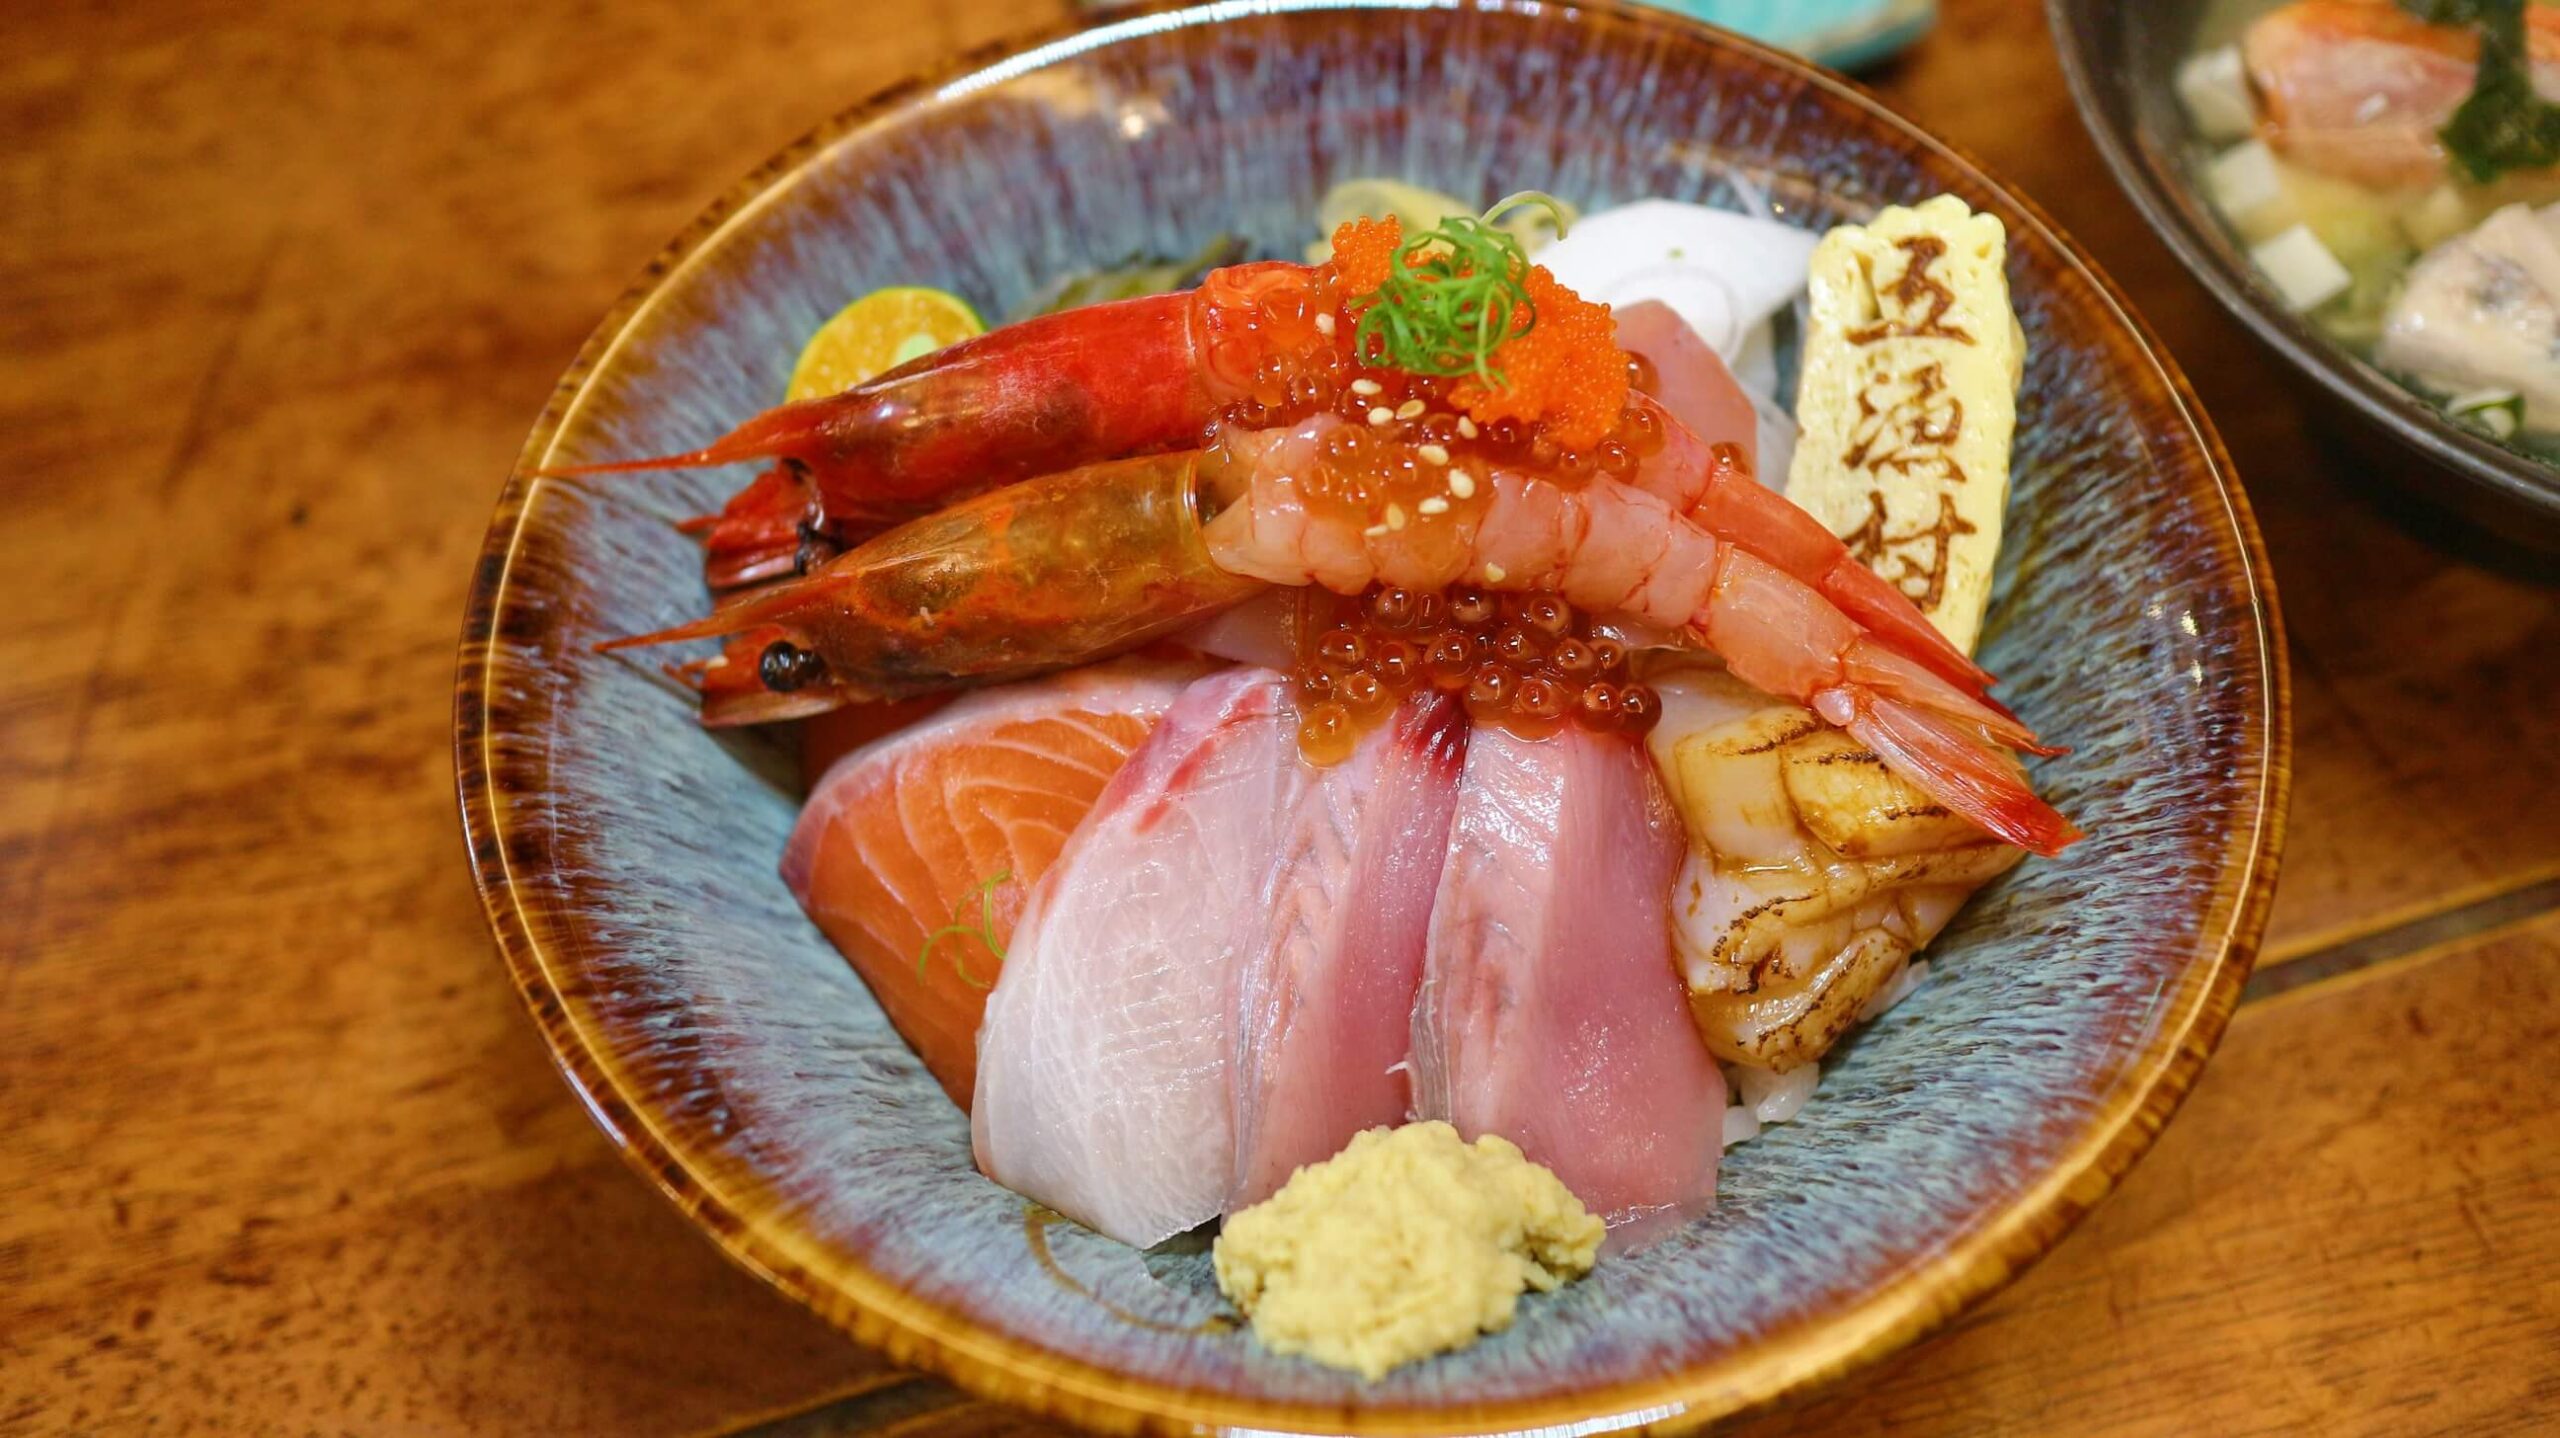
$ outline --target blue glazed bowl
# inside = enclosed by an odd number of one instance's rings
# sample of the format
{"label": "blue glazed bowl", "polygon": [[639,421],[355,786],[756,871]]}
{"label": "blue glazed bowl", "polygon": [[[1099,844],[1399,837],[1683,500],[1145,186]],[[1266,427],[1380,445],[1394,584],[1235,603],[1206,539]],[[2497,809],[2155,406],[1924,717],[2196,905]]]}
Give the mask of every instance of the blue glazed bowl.
{"label": "blue glazed bowl", "polygon": [[[456,737],[464,827],[498,944],[572,1085],[630,1157],[739,1261],[863,1340],[992,1396],[1110,1430],[1440,1433],[1686,1428],[1839,1374],[1930,1329],[2047,1249],[2147,1146],[2219,1036],[2263,923],[2284,797],[2285,672],[2261,552],[2242,497],[2187,388],[2105,280],[2034,208],[1845,84],[1774,52],[1659,13],[1506,0],[1461,5],[1270,0],[1140,16],[904,86],[835,119],[748,180],[680,236],[596,331],[538,423],[500,502],[466,621]],[[1136,1252],[1040,1215],[972,1170],[967,1126],[774,874],[799,794],[768,742],[701,731],[683,692],[593,642],[676,622],[702,607],[697,551],[669,520],[715,506],[738,472],[542,480],[536,468],[694,446],[780,396],[799,341],[848,297],[890,283],[929,283],[1002,313],[1061,272],[1142,252],[1185,254],[1222,229],[1284,254],[1307,241],[1315,198],[1335,179],[1380,172],[1483,196],[1534,185],[1591,206],[1650,194],[1724,201],[1745,181],[1809,227],[1949,190],[2009,224],[2012,280],[2029,343],[2009,546],[1984,655],[2016,707],[2073,754],[2041,765],[2039,785],[2094,833],[2060,862],[2029,862],[1983,893],[1937,946],[1933,981],[1840,1053],[1804,1116],[1728,1156],[1717,1210],[1679,1235],[1524,1308],[1511,1330],[1372,1384],[1262,1350],[1228,1323],[1200,1251]]]}

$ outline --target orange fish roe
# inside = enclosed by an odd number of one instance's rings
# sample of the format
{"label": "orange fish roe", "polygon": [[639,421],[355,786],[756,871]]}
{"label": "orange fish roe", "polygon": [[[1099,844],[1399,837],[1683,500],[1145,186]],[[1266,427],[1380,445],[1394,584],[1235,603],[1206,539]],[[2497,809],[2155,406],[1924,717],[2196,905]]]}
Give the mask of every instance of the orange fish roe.
{"label": "orange fish roe", "polygon": [[1392,259],[1402,243],[1401,222],[1392,215],[1382,220],[1356,218],[1338,226],[1332,238],[1332,263],[1342,294],[1365,295],[1375,292],[1387,279]]}
{"label": "orange fish roe", "polygon": [[1538,425],[1562,447],[1587,448],[1611,434],[1625,405],[1630,384],[1628,358],[1615,341],[1615,324],[1609,307],[1582,299],[1541,267],[1532,265],[1525,278],[1535,317],[1531,328],[1504,341],[1494,351],[1506,384],[1494,387],[1469,378],[1452,390],[1449,401],[1481,425],[1509,417]]}
{"label": "orange fish roe", "polygon": [[[1629,360],[1617,344],[1610,307],[1582,299],[1543,268],[1532,264],[1523,278],[1535,320],[1497,345],[1492,356],[1504,379],[1500,386],[1466,378],[1449,391],[1449,404],[1481,425],[1509,418],[1537,426],[1561,447],[1583,450],[1603,440],[1618,425],[1629,391]],[[1356,219],[1339,226],[1334,233],[1332,265],[1342,294],[1356,296],[1373,293],[1384,283],[1403,240],[1401,222],[1391,216],[1383,220]]]}

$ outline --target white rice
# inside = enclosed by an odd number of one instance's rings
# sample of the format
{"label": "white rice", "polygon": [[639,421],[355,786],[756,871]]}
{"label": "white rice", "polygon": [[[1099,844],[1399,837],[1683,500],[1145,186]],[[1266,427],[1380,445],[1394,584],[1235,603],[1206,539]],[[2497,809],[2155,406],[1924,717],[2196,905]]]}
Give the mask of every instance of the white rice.
{"label": "white rice", "polygon": [[1722,1147],[1728,1148],[1757,1136],[1761,1126],[1752,1110],[1737,1105],[1723,1110]]}

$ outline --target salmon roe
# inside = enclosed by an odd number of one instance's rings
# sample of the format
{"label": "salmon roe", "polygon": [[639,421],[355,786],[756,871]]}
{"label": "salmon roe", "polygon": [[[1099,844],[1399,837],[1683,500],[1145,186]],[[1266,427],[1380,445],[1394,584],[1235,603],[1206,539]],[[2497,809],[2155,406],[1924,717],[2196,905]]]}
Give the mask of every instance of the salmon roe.
{"label": "salmon roe", "polygon": [[1298,662],[1294,677],[1302,754],[1317,765],[1337,763],[1408,694],[1425,687],[1460,695],[1470,717],[1526,737],[1544,736],[1567,724],[1640,738],[1660,716],[1658,696],[1628,675],[1629,655],[1621,641],[1595,632],[1587,617],[1549,593],[1498,593],[1467,583],[1427,592],[1377,585],[1353,599],[1310,589],[1302,600]]}
{"label": "salmon roe", "polygon": [[1311,272],[1241,267],[1213,298],[1211,367],[1236,396],[1210,424],[1209,444],[1227,429],[1270,430],[1329,414],[1339,417],[1310,463],[1292,469],[1289,482],[1315,522],[1397,549],[1404,571],[1448,575],[1447,587],[1425,590],[1374,586],[1354,599],[1305,590],[1295,682],[1302,752],[1319,765],[1338,762],[1405,696],[1425,686],[1461,696],[1471,718],[1534,737],[1568,725],[1641,737],[1659,717],[1655,692],[1630,678],[1626,650],[1553,594],[1495,591],[1493,584],[1533,578],[1468,570],[1476,531],[1499,471],[1522,470],[1570,487],[1599,476],[1628,477],[1667,440],[1653,412],[1629,404],[1630,391],[1654,388],[1648,365],[1618,349],[1609,308],[1584,301],[1534,265],[1525,277],[1536,320],[1493,352],[1507,386],[1488,386],[1472,375],[1440,378],[1364,362],[1353,341],[1362,300],[1386,279],[1403,235],[1393,218],[1352,221],[1335,231],[1333,260]]}
{"label": "salmon roe", "polygon": [[1344,421],[1326,435],[1312,462],[1293,469],[1289,481],[1314,520],[1331,528],[1360,533],[1370,544],[1392,544],[1407,562],[1401,572],[1439,573],[1451,581],[1482,576],[1467,573],[1477,522],[1492,499],[1492,475],[1505,470],[1530,471],[1553,483],[1574,487],[1598,476],[1626,479],[1667,440],[1653,412],[1632,407],[1620,410],[1615,426],[1592,446],[1563,446],[1548,428],[1507,418],[1483,424],[1452,407],[1450,391],[1463,382],[1344,364],[1339,366],[1305,365],[1276,378],[1287,394],[1280,404],[1246,400],[1229,405],[1212,433],[1229,425],[1248,431],[1290,426],[1328,411]]}
{"label": "salmon roe", "polygon": [[1665,442],[1653,413],[1629,404],[1630,391],[1651,388],[1649,366],[1617,349],[1608,307],[1586,303],[1537,268],[1529,272],[1537,322],[1495,351],[1510,388],[1491,389],[1472,376],[1436,377],[1361,363],[1354,344],[1358,297],[1377,288],[1400,241],[1400,225],[1393,220],[1354,220],[1336,230],[1333,259],[1314,269],[1244,266],[1221,272],[1212,295],[1209,348],[1212,368],[1236,396],[1214,417],[1205,440],[1214,446],[1221,431],[1283,428],[1329,412],[1342,420],[1315,465],[1292,477],[1316,519],[1392,542],[1454,580],[1464,571],[1476,518],[1490,498],[1489,473],[1502,468],[1532,469],[1552,481],[1571,485],[1598,474],[1625,478]]}

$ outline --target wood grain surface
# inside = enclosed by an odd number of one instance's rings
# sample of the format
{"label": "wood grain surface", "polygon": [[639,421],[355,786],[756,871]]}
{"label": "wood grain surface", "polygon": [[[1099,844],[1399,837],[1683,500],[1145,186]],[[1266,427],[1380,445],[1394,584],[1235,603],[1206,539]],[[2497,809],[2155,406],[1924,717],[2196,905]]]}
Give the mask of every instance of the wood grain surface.
{"label": "wood grain surface", "polygon": [[[687,1434],[779,1421],[778,1432],[989,1434],[1011,1421],[848,1346],[726,1264],[622,1164],[556,1079],[502,979],[465,874],[450,794],[448,694],[462,592],[492,496],[547,388],[596,316],[699,204],[824,113],[943,55],[1064,14],[1064,0],[443,0],[128,3],[13,11],[0,57],[0,986],[0,1433],[238,1432]],[[2296,805],[2272,957],[2385,957],[2246,1009],[2190,1107],[2118,1198],[2024,1281],[1953,1331],[1847,1390],[1750,1431],[1849,1434],[2524,1431],[2560,1424],[2559,930],[2528,916],[2560,872],[2560,604],[2525,563],[2467,560],[2378,489],[2380,454],[2302,399],[2141,228],[2077,127],[2033,7],[2020,0],[1949,0],[1939,32],[1880,83],[1903,109],[1985,157],[2096,250],[2189,368],[2240,464],[2273,550],[2298,664]]]}

